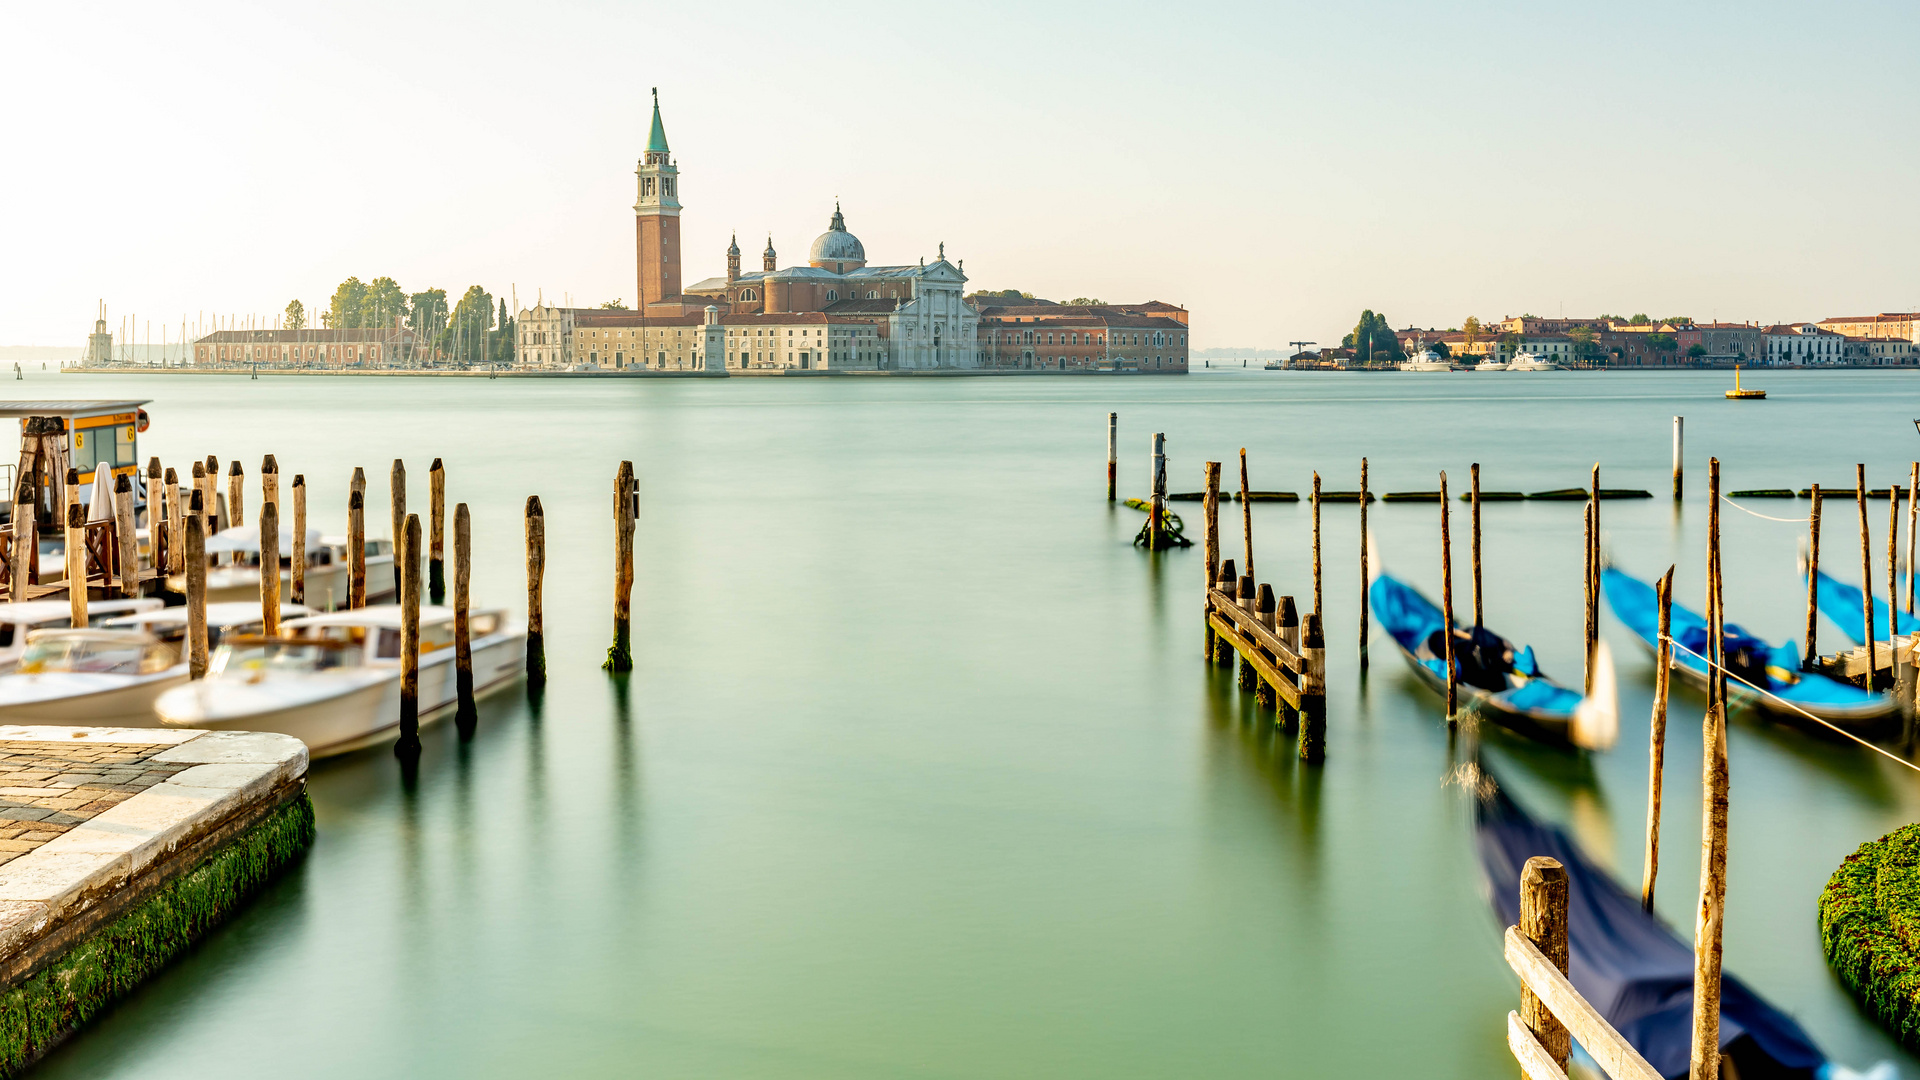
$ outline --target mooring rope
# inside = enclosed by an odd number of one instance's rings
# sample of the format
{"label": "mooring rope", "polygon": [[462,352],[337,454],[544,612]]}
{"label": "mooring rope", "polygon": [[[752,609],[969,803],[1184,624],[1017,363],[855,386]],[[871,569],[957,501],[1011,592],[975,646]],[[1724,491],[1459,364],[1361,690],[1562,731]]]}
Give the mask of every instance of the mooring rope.
{"label": "mooring rope", "polygon": [[1810,518],[1799,518],[1791,519],[1775,517],[1758,513],[1735,502],[1728,495],[1720,495],[1721,499],[1728,504],[1744,512],[1761,519],[1782,523],[1805,524],[1809,522]]}
{"label": "mooring rope", "polygon": [[[1920,772],[1920,767],[1817,716],[1766,689],[1757,686],[1721,666],[1721,670],[1731,679],[1823,726],[1905,767]],[[1668,636],[1664,640],[1675,648],[1703,661],[1711,672],[1715,666],[1712,661]]]}

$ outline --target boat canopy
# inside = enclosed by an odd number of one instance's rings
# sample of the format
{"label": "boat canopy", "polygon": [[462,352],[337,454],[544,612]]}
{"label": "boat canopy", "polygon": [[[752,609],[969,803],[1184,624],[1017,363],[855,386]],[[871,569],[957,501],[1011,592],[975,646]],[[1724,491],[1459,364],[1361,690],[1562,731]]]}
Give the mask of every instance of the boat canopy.
{"label": "boat canopy", "polygon": [[[208,555],[227,553],[259,554],[259,527],[256,523],[224,530],[208,538],[204,548]],[[279,553],[284,557],[291,551],[293,534],[290,522],[281,524],[279,539]],[[310,527],[305,530],[304,550],[310,554],[319,550],[322,538],[320,530]]]}
{"label": "boat canopy", "polygon": [[[1536,821],[1506,794],[1482,765],[1488,791],[1475,798],[1476,842],[1495,912],[1504,927],[1518,924],[1519,883],[1526,860],[1537,855],[1558,859],[1568,877],[1568,977],[1580,994],[1664,1077],[1688,1076],[1692,1033],[1694,953],[1667,925],[1642,910],[1638,898],[1630,895],[1560,830]],[[1827,1059],[1794,1019],[1769,1004],[1731,974],[1723,973],[1720,1026],[1720,1046],[1744,1076],[1811,1076]]]}

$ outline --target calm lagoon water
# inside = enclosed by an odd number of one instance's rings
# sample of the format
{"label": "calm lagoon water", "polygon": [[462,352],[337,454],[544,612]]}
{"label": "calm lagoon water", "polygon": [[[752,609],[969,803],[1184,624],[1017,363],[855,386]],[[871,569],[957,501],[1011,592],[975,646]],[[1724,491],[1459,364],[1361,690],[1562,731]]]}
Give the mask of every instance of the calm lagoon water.
{"label": "calm lagoon water", "polygon": [[[319,526],[341,532],[350,469],[365,466],[379,508],[392,458],[406,459],[418,508],[434,456],[475,514],[476,597],[520,606],[522,500],[538,492],[547,508],[550,689],[536,706],[519,687],[483,702],[478,738],[463,747],[449,724],[430,728],[418,788],[406,791],[385,749],[317,764],[311,779],[321,833],[310,858],[204,944],[49,1058],[42,1077],[895,1077],[1508,1076],[1503,1019],[1518,997],[1478,882],[1462,793],[1444,781],[1468,742],[1450,743],[1436,701],[1380,646],[1369,679],[1356,672],[1357,516],[1352,505],[1324,508],[1330,667],[1328,760],[1308,769],[1226,674],[1201,663],[1200,549],[1149,556],[1128,545],[1141,515],[1104,502],[1105,413],[1121,413],[1123,494],[1145,494],[1149,434],[1167,432],[1174,490],[1199,488],[1202,462],[1248,449],[1257,488],[1353,487],[1366,454],[1375,491],[1427,489],[1481,461],[1488,490],[1576,486],[1599,459],[1607,486],[1650,488],[1663,498],[1604,504],[1606,543],[1620,565],[1649,577],[1676,562],[1682,599],[1702,594],[1706,456],[1722,457],[1728,488],[1850,483],[1856,460],[1884,485],[1920,456],[1911,372],[1756,375],[1771,401],[1727,403],[1723,374],[1377,376],[1224,370],[1171,378],[620,381],[30,376],[13,397],[153,397],[144,451],[176,465],[210,453],[306,474]],[[1728,967],[1799,1018],[1839,1061],[1920,1067],[1852,1007],[1819,954],[1814,900],[1833,867],[1861,842],[1920,817],[1920,776],[1849,746],[1740,716],[1733,725]],[[1624,736],[1614,752],[1582,759],[1486,732],[1485,758],[1521,800],[1638,881],[1652,665],[1605,615],[1620,664]],[[1488,624],[1537,648],[1548,670],[1579,678],[1581,504],[1494,504],[1485,507]],[[1797,633],[1802,601],[1793,566],[1800,526],[1728,512],[1729,615],[1771,639]],[[1689,928],[1698,875],[1699,697],[1681,694],[1672,727],[1660,912]],[[612,680],[598,669],[610,634],[611,479],[621,458],[634,460],[642,488],[633,676]],[[1372,516],[1388,565],[1438,595],[1437,508],[1376,504]],[[1256,506],[1257,566],[1281,591],[1310,596],[1307,506]],[[1689,498],[1679,510],[1665,497],[1671,415],[1688,416]],[[1829,544],[1850,552],[1857,524],[1843,505],[1830,516]],[[1456,518],[1458,603],[1465,606],[1465,527]],[[1805,503],[1768,502],[1760,513],[1798,518]]]}

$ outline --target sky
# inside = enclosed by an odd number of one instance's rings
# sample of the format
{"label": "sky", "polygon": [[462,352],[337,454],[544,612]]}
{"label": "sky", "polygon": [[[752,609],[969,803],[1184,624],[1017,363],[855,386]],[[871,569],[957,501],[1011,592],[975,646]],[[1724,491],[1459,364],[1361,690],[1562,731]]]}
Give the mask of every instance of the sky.
{"label": "sky", "polygon": [[783,266],[800,261],[838,202],[875,264],[962,259],[972,287],[1189,307],[1195,347],[1280,348],[1293,339],[1333,344],[1370,307],[1400,326],[1456,327],[1468,316],[1634,314],[1771,322],[1920,308],[1917,261],[1920,4],[1902,3],[1406,3],[1023,4],[472,3],[21,4],[7,8],[5,156],[0,178],[0,345],[81,345],[100,300],[114,329],[130,314],[155,340],[218,314],[271,320],[293,298],[317,309],[345,277],[393,276],[409,292],[435,287],[588,304],[634,299],[634,175],[656,86],[681,178],[683,280],[719,275],[733,230],[752,270],[770,232]]}

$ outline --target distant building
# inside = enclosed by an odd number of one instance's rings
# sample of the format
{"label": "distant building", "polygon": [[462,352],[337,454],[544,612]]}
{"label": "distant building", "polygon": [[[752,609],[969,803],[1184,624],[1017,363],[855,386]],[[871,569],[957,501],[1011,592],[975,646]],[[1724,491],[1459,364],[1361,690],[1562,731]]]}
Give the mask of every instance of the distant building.
{"label": "distant building", "polygon": [[1846,362],[1866,366],[1920,366],[1920,345],[1900,338],[1847,336],[1842,347]]}
{"label": "distant building", "polygon": [[1816,324],[1819,328],[1852,337],[1904,340],[1920,344],[1920,313],[1884,313],[1876,315],[1837,317],[1821,320]]}
{"label": "distant building", "polygon": [[1014,370],[1096,370],[1183,373],[1189,368],[1188,310],[1158,301],[1137,305],[1069,305],[1012,300],[1000,306],[983,303],[979,310],[980,366],[984,368]]}
{"label": "distant building", "polygon": [[1847,361],[1844,355],[1845,335],[1825,329],[1814,323],[1778,324],[1764,328],[1762,332],[1767,364],[1777,366],[1811,366],[1841,364]]}
{"label": "distant building", "polygon": [[216,331],[193,341],[195,365],[245,364],[342,367],[396,367],[414,363],[420,352],[415,333],[402,327],[384,328]]}
{"label": "distant building", "polygon": [[89,335],[87,348],[82,363],[87,366],[96,366],[112,362],[112,335],[108,332],[104,312],[104,303],[95,324],[93,333]]}
{"label": "distant building", "polygon": [[[1763,353],[1762,328],[1751,324],[1716,322],[1684,325],[1677,328],[1676,338],[1679,356],[1683,362],[1716,364],[1733,363],[1758,363]],[[1697,356],[1692,353],[1696,345],[1703,351]]]}

